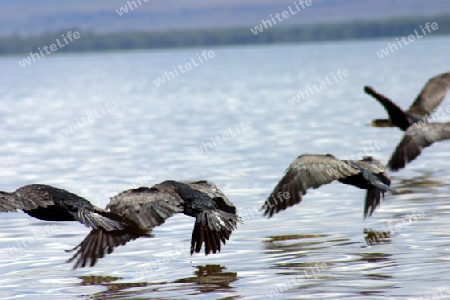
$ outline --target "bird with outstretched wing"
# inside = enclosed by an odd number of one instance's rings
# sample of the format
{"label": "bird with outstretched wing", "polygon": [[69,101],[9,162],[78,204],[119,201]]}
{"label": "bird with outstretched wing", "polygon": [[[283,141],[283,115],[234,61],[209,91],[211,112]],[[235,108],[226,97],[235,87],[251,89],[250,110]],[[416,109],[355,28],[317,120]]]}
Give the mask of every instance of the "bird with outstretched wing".
{"label": "bird with outstretched wing", "polygon": [[195,218],[195,222],[191,240],[191,254],[200,252],[203,244],[205,245],[205,255],[221,251],[221,243],[225,244],[232,232],[236,228],[237,222],[241,222],[235,207],[216,186],[205,181],[189,182],[179,182],[170,180],[157,184],[150,188],[144,187],[125,191],[111,198],[107,208],[110,211],[121,215],[129,221],[130,226],[121,230],[107,231],[100,229],[92,230],[82,242],[70,251],[76,251],[72,258],[68,262],[75,260],[74,268],[84,267],[88,264],[93,267],[98,259],[104,257],[105,253],[110,254],[117,247],[125,244],[130,241],[143,236],[150,236],[153,228],[164,223],[166,219],[177,213],[181,213]]}
{"label": "bird with outstretched wing", "polygon": [[390,180],[381,163],[372,157],[368,156],[364,157],[360,160],[340,160],[329,154],[325,155],[308,154],[304,154],[295,159],[287,169],[283,177],[278,183],[262,207],[264,214],[270,218],[276,213],[289,207],[299,203],[309,188],[316,189],[323,185],[328,184],[336,180],[342,183],[352,185],[367,190],[365,201],[364,214],[364,218],[371,215],[380,203],[381,196],[384,196],[385,191],[393,191],[390,187]]}

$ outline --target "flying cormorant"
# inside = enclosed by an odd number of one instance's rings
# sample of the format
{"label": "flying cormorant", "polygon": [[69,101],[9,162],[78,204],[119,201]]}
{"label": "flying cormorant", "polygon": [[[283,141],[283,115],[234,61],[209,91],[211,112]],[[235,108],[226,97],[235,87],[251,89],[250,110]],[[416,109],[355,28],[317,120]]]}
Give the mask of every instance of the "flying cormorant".
{"label": "flying cormorant", "polygon": [[448,88],[450,88],[450,72],[446,72],[438,75],[428,80],[428,81],[410,107],[405,112],[391,100],[383,95],[376,92],[372,87],[366,86],[364,87],[364,91],[379,101],[384,107],[388,113],[390,119],[377,119],[372,121],[372,126],[377,127],[397,127],[404,131],[412,124],[429,117],[440,104],[445,96]]}
{"label": "flying cormorant", "polygon": [[150,188],[142,187],[125,191],[111,198],[107,208],[112,212],[120,214],[127,219],[133,220],[137,227],[113,231],[107,231],[100,229],[93,229],[81,243],[71,250],[76,252],[68,262],[77,259],[73,268],[84,267],[89,263],[92,268],[98,259],[113,252],[114,248],[145,235],[149,236],[153,228],[164,223],[166,219],[178,212],[196,218],[191,240],[191,256],[195,252],[200,252],[203,242],[205,246],[205,255],[216,252],[221,250],[221,242],[225,243],[229,238],[232,232],[236,227],[236,223],[241,221],[236,212],[236,208],[216,186],[205,181],[189,182],[185,183],[170,180],[157,184]]}
{"label": "flying cormorant", "polygon": [[88,227],[96,229],[101,228],[107,231],[123,229],[124,223],[124,219],[119,215],[107,211],[93,205],[87,200],[66,190],[47,185],[39,184],[31,184],[19,188],[12,193],[4,192],[0,192],[0,212],[14,212],[18,210],[22,210],[29,215],[38,219],[48,221],[77,221]]}
{"label": "flying cormorant", "polygon": [[375,209],[380,203],[381,194],[384,197],[384,192],[388,190],[392,191],[389,186],[391,182],[384,170],[384,166],[377,160],[368,155],[359,160],[340,160],[329,154],[325,155],[304,154],[295,159],[287,169],[283,177],[276,186],[262,207],[264,214],[270,218],[276,213],[300,202],[304,194],[311,188],[316,189],[322,185],[330,183],[335,180],[367,190],[365,201],[364,214],[364,218],[371,216]]}

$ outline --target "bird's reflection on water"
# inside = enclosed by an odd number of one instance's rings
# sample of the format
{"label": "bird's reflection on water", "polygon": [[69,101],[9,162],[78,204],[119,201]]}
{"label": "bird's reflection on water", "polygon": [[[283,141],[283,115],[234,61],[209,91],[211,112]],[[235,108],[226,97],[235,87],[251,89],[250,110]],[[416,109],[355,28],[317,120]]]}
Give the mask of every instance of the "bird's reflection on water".
{"label": "bird's reflection on water", "polygon": [[223,291],[232,292],[233,288],[229,284],[237,280],[237,272],[224,272],[227,268],[223,266],[217,265],[206,265],[204,266],[196,266],[195,268],[197,269],[194,273],[195,276],[184,278],[179,279],[173,282],[178,283],[184,283],[192,284],[195,289],[202,293],[219,292],[225,292]]}
{"label": "bird's reflection on water", "polygon": [[364,233],[366,234],[364,238],[367,246],[371,246],[379,244],[383,244],[390,243],[391,233],[390,231],[377,231],[369,229],[364,229]]}
{"label": "bird's reflection on water", "polygon": [[422,170],[420,175],[412,177],[403,176],[401,177],[397,175],[393,177],[391,174],[391,178],[393,181],[393,187],[397,190],[397,194],[428,193],[432,193],[433,189],[443,187],[449,185],[446,181],[439,180],[439,176],[432,171],[426,170]]}
{"label": "bird's reflection on water", "polygon": [[315,251],[329,247],[331,243],[335,243],[348,242],[348,239],[337,239],[327,240],[328,234],[298,234],[296,235],[289,235],[273,236],[267,237],[264,243],[265,252],[273,257],[276,257],[276,260],[270,268],[285,270],[277,273],[277,274],[294,275],[292,274],[308,276],[316,268],[323,262],[317,261],[313,261],[309,259],[305,259],[308,255],[310,251]]}
{"label": "bird's reflection on water", "polygon": [[[270,268],[281,270],[285,270],[285,272],[277,272],[277,274],[293,275],[298,273],[303,274],[308,272],[324,261],[317,261],[311,260],[310,254],[328,248],[343,247],[354,244],[360,244],[360,242],[353,241],[348,238],[331,238],[326,234],[309,234],[307,235],[287,235],[267,237],[264,243],[266,252],[276,259]],[[391,233],[388,231],[375,231],[368,229],[364,229],[363,233],[365,234],[364,238],[367,244],[362,247],[374,246],[374,245],[391,243]],[[351,258],[355,261],[365,261],[369,263],[387,262],[391,260],[390,254],[374,252],[360,253],[354,253],[352,252],[347,255],[355,255],[358,257]],[[328,267],[340,263],[331,259],[325,262]]]}
{"label": "bird's reflection on water", "polygon": [[[346,245],[356,243],[347,238],[334,238],[330,239],[328,234],[296,234],[294,235],[287,235],[273,236],[267,237],[264,241],[264,246],[267,252],[272,254],[287,255],[294,255],[294,257],[301,257],[301,254],[306,251],[324,249],[329,247],[333,244],[342,245]],[[289,242],[293,241],[293,243]]]}
{"label": "bird's reflection on water", "polygon": [[121,277],[105,276],[82,276],[78,277],[82,281],[78,284],[83,286],[92,285],[104,286],[106,290],[88,295],[81,296],[84,299],[121,299],[128,296],[137,296],[157,292],[164,288],[165,285],[170,285],[172,290],[178,288],[173,283],[181,284],[178,289],[185,291],[190,288],[200,293],[223,292],[231,293],[235,290],[229,284],[237,280],[237,272],[226,272],[227,268],[219,265],[206,265],[204,266],[195,266],[196,270],[194,271],[193,276],[179,279],[172,282],[159,282],[155,283],[145,282],[135,282],[129,283],[123,282],[115,283],[115,281],[121,280]]}
{"label": "bird's reflection on water", "polygon": [[[336,293],[341,288],[351,286],[358,290],[361,297],[372,295],[379,295],[394,287],[387,282],[392,278],[389,272],[389,267],[396,266],[397,262],[393,259],[392,254],[372,251],[378,249],[374,247],[360,248],[357,244],[361,245],[361,241],[354,241],[354,239],[338,237],[328,234],[310,234],[306,235],[288,235],[268,237],[264,243],[266,252],[274,259],[268,269],[275,270],[275,275],[283,275],[283,279],[279,279],[279,284],[271,288],[272,292],[287,292],[300,294],[307,290],[311,293],[317,293],[323,290],[323,286],[333,282],[338,282]],[[380,232],[384,235],[382,237],[379,232],[364,230],[364,238],[383,243],[390,242],[390,233]],[[372,280],[380,282],[370,288],[366,288],[365,282],[371,282]],[[348,273],[359,273],[360,279],[356,281]],[[358,248],[364,251],[354,251]]]}
{"label": "bird's reflection on water", "polygon": [[370,263],[372,263],[387,262],[392,261],[392,257],[391,259],[392,254],[383,253],[377,252],[368,252],[366,253],[360,253],[360,260],[363,261]]}
{"label": "bird's reflection on water", "polygon": [[[267,237],[264,241],[264,246],[267,252],[291,252],[299,249],[297,248],[306,247],[309,249],[314,248],[324,243],[323,239],[329,235],[323,234],[294,234],[292,235],[287,235],[271,236]],[[295,243],[287,243],[292,241]],[[317,248],[323,248],[321,246]]]}
{"label": "bird's reflection on water", "polygon": [[106,290],[89,295],[85,295],[80,298],[85,299],[121,299],[128,296],[133,296],[142,295],[157,289],[157,287],[153,287],[139,290],[135,289],[128,291],[129,289],[150,286],[152,283],[142,282],[124,283],[126,282],[114,283],[114,282],[122,279],[121,277],[105,276],[81,276],[77,278],[83,280],[78,284],[82,286],[94,285],[98,285],[106,287]]}
{"label": "bird's reflection on water", "polygon": [[83,286],[88,285],[105,285],[111,282],[113,282],[122,279],[121,277],[107,276],[79,276],[78,278],[82,280],[82,281],[78,284]]}

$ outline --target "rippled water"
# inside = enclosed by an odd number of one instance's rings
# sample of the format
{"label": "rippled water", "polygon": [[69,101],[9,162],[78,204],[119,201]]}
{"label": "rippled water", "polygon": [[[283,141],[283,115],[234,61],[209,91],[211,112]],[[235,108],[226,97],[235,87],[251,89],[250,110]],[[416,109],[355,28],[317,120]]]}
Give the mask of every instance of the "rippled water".
{"label": "rippled water", "polygon": [[[65,261],[71,256],[63,251],[77,245],[90,230],[75,222],[42,222],[21,213],[1,214],[0,219],[0,287],[2,299],[46,299],[51,295],[59,299],[186,299],[262,299],[271,296],[275,299],[299,298],[304,299],[415,299],[436,294],[442,299],[450,297],[450,222],[450,159],[449,144],[444,142],[432,146],[405,169],[391,176],[399,195],[388,194],[372,218],[362,220],[364,191],[337,182],[308,192],[302,203],[267,220],[257,211],[293,159],[301,153],[331,153],[339,157],[354,156],[373,145],[376,157],[385,163],[402,135],[399,129],[366,127],[370,119],[385,117],[385,112],[377,102],[363,93],[363,86],[369,84],[392,98],[404,108],[409,105],[429,77],[448,70],[450,63],[448,37],[426,37],[381,59],[375,54],[393,40],[252,47],[213,48],[214,57],[158,87],[153,82],[176,66],[196,59],[203,49],[48,56],[25,68],[19,66],[20,57],[0,57],[2,72],[0,81],[2,146],[0,156],[2,190],[11,191],[25,184],[44,183],[68,189],[103,207],[116,192],[141,185],[151,185],[167,179],[184,180],[207,179],[216,183],[236,205],[245,222],[240,225],[220,254],[205,256],[201,254],[189,255],[188,247],[194,220],[183,215],[175,216],[154,230],[155,237],[133,241],[101,260],[96,267],[74,270]],[[292,106],[288,99],[327,79],[333,84]],[[193,153],[213,138],[231,131],[234,136],[213,145],[198,156]],[[348,71],[350,76],[334,79],[339,69]],[[376,149],[376,140],[388,144]]]}

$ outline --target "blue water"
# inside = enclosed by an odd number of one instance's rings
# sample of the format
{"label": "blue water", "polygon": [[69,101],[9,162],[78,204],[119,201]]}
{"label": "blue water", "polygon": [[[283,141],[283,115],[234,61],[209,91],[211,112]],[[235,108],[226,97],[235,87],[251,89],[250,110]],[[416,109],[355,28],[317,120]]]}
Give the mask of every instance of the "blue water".
{"label": "blue water", "polygon": [[[0,215],[0,290],[2,299],[125,299],[265,299],[270,295],[275,299],[415,299],[439,293],[445,298],[450,298],[449,222],[450,206],[450,153],[446,141],[425,149],[420,157],[400,172],[391,174],[392,184],[400,193],[396,195],[388,194],[372,218],[362,220],[364,191],[337,183],[309,191],[301,203],[269,219],[263,218],[258,210],[292,160],[302,153],[330,153],[341,158],[361,155],[365,149],[385,164],[403,133],[396,128],[374,128],[366,126],[372,119],[385,117],[386,113],[378,103],[363,92],[363,85],[370,85],[393,99],[403,108],[408,107],[429,77],[449,70],[450,56],[443,50],[450,48],[450,38],[427,36],[381,59],[375,54],[395,39],[333,43],[83,54],[52,54],[22,69],[18,62],[23,56],[0,57],[1,133],[0,168],[1,190],[11,191],[29,183],[44,183],[67,189],[103,208],[117,192],[143,185],[149,186],[167,179],[182,180],[206,179],[216,183],[237,207],[244,220],[218,255],[189,255],[188,247],[194,219],[179,214],[154,230],[155,238],[140,239],[118,248],[92,268],[74,270],[65,261],[71,256],[63,251],[77,245],[90,230],[77,222],[40,222],[22,212]],[[153,82],[180,64],[186,64],[193,59],[199,64],[158,86]],[[381,243],[368,246],[365,238],[373,232],[392,231]],[[305,92],[322,82],[322,87],[293,106],[289,101],[301,91]],[[197,57],[203,50],[214,51],[214,56],[200,64]],[[448,96],[442,106],[450,105]]]}

